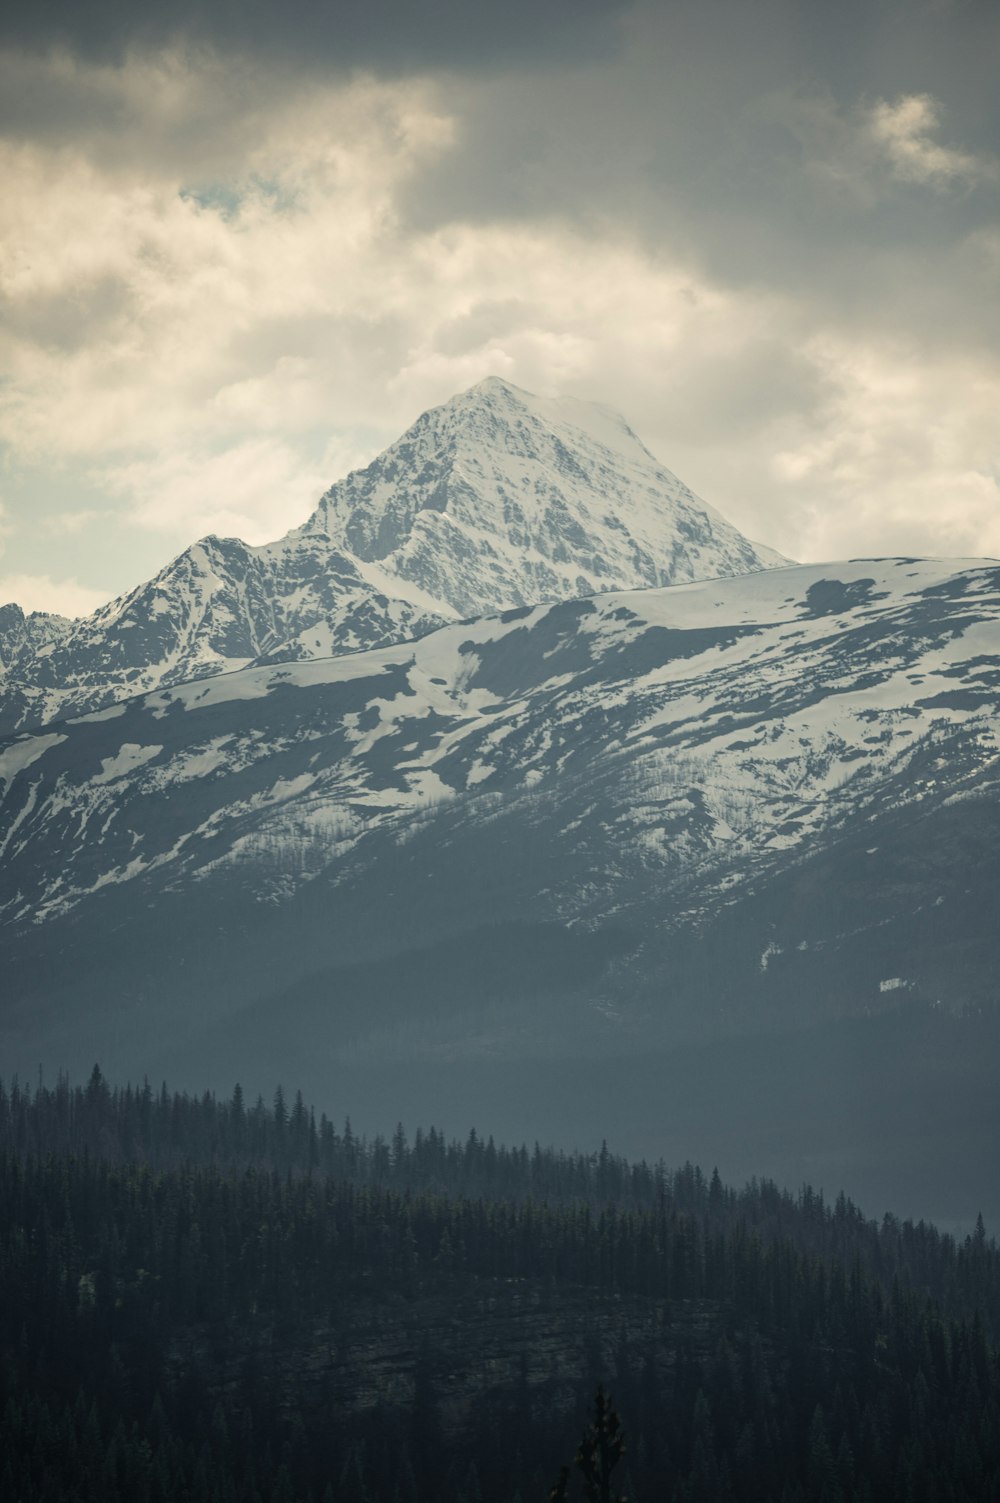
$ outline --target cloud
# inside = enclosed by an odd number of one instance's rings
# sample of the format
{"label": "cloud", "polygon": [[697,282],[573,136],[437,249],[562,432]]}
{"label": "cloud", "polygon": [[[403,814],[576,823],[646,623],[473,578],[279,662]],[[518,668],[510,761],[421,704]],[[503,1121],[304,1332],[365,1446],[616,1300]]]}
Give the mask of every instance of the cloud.
{"label": "cloud", "polygon": [[181,42],[217,50],[231,56],[260,56],[343,73],[358,68],[494,67],[516,61],[529,66],[602,52],[615,45],[616,23],[625,7],[621,0],[499,0],[422,0],[368,0],[362,5],[353,0],[258,0],[253,6],[235,6],[225,0],[162,0],[139,6],[128,0],[49,0],[45,5],[10,5],[0,10],[0,44],[28,49],[66,48],[93,62],[119,61],[130,52],[158,50]]}
{"label": "cloud", "polygon": [[[1000,46],[1000,8],[969,4],[952,24],[889,0],[879,6],[801,7],[775,0],[716,0],[712,5],[637,5],[628,17],[628,46],[611,62],[558,75],[459,80],[448,90],[456,137],[448,155],[430,155],[400,185],[396,197],[406,225],[416,231],[454,224],[567,220],[597,237],[611,231],[640,240],[651,255],[695,265],[706,277],[725,285],[793,294],[818,315],[899,333],[924,331],[933,323],[953,337],[996,345],[1000,337],[1000,301],[986,275],[969,284],[949,263],[966,237],[982,232],[998,218],[988,167],[996,154],[995,123],[982,49]],[[872,136],[872,102],[919,94],[933,98],[949,120],[950,150],[975,161],[982,180],[951,179],[952,193],[917,191],[897,178],[887,148]],[[936,87],[896,87],[907,74]],[[965,79],[979,76],[979,93],[971,95]]]}
{"label": "cloud", "polygon": [[904,348],[848,345],[831,335],[822,354],[841,372],[838,390],[817,421],[798,443],[774,453],[771,467],[778,496],[807,496],[808,500],[795,522],[809,557],[834,558],[851,554],[918,553],[971,556],[1000,553],[1000,454],[991,417],[1000,401],[1000,371],[979,359],[957,355],[930,372]]}
{"label": "cloud", "polygon": [[72,618],[89,614],[109,598],[109,591],[82,585],[75,579],[55,579],[46,574],[13,573],[0,575],[0,602],[17,602],[27,614],[34,611],[47,612]]}
{"label": "cloud", "polygon": [[306,519],[329,482],[330,466],[372,456],[334,448],[326,452],[320,465],[309,465],[291,446],[271,437],[251,438],[216,453],[181,449],[106,469],[102,477],[109,491],[129,501],[128,519],[134,526],[188,541],[209,533],[240,537],[253,545],[270,541]]}
{"label": "cloud", "polygon": [[[245,151],[241,174],[231,182],[235,206],[221,207],[169,172],[103,169],[78,151],[29,143],[0,143],[0,168],[8,191],[0,204],[0,305],[3,311],[0,357],[9,379],[0,391],[0,436],[19,454],[100,455],[110,449],[172,442],[178,432],[201,437],[231,432],[247,421],[252,394],[282,396],[287,405],[271,421],[307,423],[303,372],[320,356],[354,344],[363,363],[365,343],[390,336],[400,292],[392,197],[395,184],[428,151],[447,150],[450,127],[421,84],[379,85],[363,79],[337,90],[311,91],[275,110]],[[342,358],[342,386],[351,387],[351,370]],[[268,421],[259,399],[254,417]]]}
{"label": "cloud", "polygon": [[101,524],[111,521],[115,516],[111,510],[99,508],[79,508],[70,510],[56,511],[40,519],[41,528],[47,536],[55,538],[76,537],[96,524]]}
{"label": "cloud", "polygon": [[880,101],[871,108],[866,125],[871,139],[887,158],[895,175],[900,181],[928,185],[939,189],[955,185],[997,180],[998,170],[996,160],[937,143],[933,138],[941,123],[942,111],[939,102],[927,95],[905,95],[893,102]]}

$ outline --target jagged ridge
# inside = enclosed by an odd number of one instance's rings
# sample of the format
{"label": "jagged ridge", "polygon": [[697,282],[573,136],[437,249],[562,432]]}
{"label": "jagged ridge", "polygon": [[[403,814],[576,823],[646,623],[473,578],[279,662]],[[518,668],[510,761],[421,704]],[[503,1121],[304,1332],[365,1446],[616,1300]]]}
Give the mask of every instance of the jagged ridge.
{"label": "jagged ridge", "polygon": [[454,616],[482,615],[508,606],[573,597],[603,589],[662,584],[756,569],[782,562],[776,553],[753,546],[652,458],[620,417],[589,404],[536,398],[492,379],[425,415],[379,459],[332,487],[308,522],[277,542],[254,549],[237,539],[203,538],[149,581],[76,623],[34,616],[27,627],[19,608],[7,607],[8,633],[0,616],[0,651],[6,679],[0,733],[100,707],[155,687],[239,669],[256,660],[300,659],[360,650],[413,638]]}

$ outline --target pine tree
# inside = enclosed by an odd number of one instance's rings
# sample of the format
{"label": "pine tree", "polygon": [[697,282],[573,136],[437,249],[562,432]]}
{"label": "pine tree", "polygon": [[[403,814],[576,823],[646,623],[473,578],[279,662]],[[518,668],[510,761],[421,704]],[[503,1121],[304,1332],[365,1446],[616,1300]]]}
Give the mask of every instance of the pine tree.
{"label": "pine tree", "polygon": [[[627,1503],[625,1496],[613,1490],[612,1474],[625,1452],[624,1439],[619,1418],[610,1399],[605,1393],[603,1385],[599,1385],[595,1397],[592,1420],[586,1429],[580,1443],[574,1463],[582,1476],[587,1503]],[[550,1492],[550,1503],[566,1503],[570,1479],[570,1469],[564,1466]]]}

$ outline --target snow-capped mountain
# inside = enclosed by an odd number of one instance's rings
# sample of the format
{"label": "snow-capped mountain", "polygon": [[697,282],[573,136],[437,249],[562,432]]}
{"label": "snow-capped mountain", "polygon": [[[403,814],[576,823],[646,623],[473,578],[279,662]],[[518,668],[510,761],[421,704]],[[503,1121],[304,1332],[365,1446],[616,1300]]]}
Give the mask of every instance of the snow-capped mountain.
{"label": "snow-capped mountain", "polygon": [[740,574],[789,562],[773,551],[750,542],[655,459],[617,413],[591,402],[536,397],[494,377],[427,413],[374,463],[337,484],[323,497],[306,530],[319,529],[359,559],[380,563],[389,577],[413,583],[463,616],[481,615],[521,605],[574,598],[611,589],[668,585],[723,575]]}
{"label": "snow-capped mountain", "polygon": [[379,459],[331,488],[307,523],[276,543],[253,548],[236,539],[206,538],[185,551],[152,579],[79,621],[24,616],[15,606],[0,615],[0,658],[4,675],[0,733],[91,710],[152,688],[239,669],[258,659],[308,658],[370,648],[415,637],[448,619],[615,588],[662,584],[762,568],[785,562],[775,553],[750,543],[653,459],[620,417],[590,403],[539,399],[492,378],[424,416]]}

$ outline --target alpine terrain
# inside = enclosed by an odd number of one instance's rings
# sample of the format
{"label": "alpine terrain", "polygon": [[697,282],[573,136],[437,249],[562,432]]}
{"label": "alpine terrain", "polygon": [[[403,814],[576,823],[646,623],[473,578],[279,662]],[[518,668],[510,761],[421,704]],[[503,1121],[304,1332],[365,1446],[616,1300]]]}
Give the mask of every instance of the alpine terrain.
{"label": "alpine terrain", "polygon": [[310,521],[277,542],[254,548],[237,539],[206,538],[189,548],[152,579],[77,622],[35,613],[27,618],[16,604],[0,609],[0,734],[93,709],[150,689],[245,667],[255,661],[329,656],[411,639],[449,619],[617,588],[666,584],[763,568],[786,562],[771,550],[752,544],[656,461],[617,414],[584,401],[540,399],[493,377],[424,416],[368,468],[350,475],[325,494]]}

